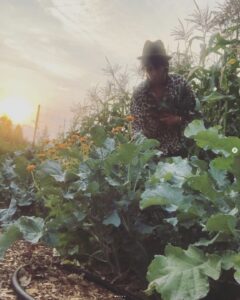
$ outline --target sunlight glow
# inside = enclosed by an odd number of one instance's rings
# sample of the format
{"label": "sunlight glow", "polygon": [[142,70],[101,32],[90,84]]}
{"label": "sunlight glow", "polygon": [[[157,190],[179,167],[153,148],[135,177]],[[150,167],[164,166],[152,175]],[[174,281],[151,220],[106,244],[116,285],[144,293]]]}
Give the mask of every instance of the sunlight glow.
{"label": "sunlight glow", "polygon": [[10,96],[2,100],[0,100],[0,116],[2,115],[6,115],[11,119],[13,123],[24,123],[29,121],[33,116],[34,112],[34,108],[33,103],[32,103],[28,100],[24,98],[16,96]]}

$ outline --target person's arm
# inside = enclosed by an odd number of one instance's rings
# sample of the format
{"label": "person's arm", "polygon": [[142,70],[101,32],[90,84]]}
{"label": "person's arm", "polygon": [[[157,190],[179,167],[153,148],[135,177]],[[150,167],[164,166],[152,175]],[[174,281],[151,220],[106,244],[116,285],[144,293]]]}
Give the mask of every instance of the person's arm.
{"label": "person's arm", "polygon": [[161,116],[160,121],[169,126],[179,126],[184,127],[195,118],[201,118],[201,114],[200,112],[196,110],[196,97],[191,87],[188,82],[184,79],[182,77],[182,82],[180,88],[177,92],[178,96],[178,113],[173,114],[171,113],[163,113]]}
{"label": "person's arm", "polygon": [[134,118],[132,124],[132,133],[134,137],[137,133],[143,133],[143,118],[140,106],[139,105],[137,97],[135,93],[133,93],[133,95],[131,99],[130,108],[130,113],[133,117]]}

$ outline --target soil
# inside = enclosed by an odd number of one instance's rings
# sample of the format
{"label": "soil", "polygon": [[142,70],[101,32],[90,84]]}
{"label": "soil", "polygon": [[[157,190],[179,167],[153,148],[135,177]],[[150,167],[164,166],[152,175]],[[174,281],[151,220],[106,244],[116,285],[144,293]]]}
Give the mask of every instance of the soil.
{"label": "soil", "polygon": [[60,262],[59,257],[54,255],[53,250],[41,244],[33,245],[23,241],[18,241],[7,251],[4,260],[0,261],[0,300],[16,300],[17,298],[11,286],[11,279],[14,272],[19,266],[30,264],[23,269],[22,268],[19,277],[19,281],[21,285],[27,293],[37,300],[52,300],[56,299],[63,300],[91,300],[95,299],[118,300],[123,300],[124,297],[113,293],[92,282],[86,280],[83,275],[67,272],[58,267]]}

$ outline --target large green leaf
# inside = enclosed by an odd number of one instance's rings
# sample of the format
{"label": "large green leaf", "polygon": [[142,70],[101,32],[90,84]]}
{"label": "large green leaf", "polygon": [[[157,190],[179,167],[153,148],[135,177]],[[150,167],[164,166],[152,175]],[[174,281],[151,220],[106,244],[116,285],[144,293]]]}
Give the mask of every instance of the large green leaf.
{"label": "large green leaf", "polygon": [[215,190],[214,186],[213,181],[210,176],[206,173],[205,173],[201,175],[193,176],[190,179],[189,177],[188,183],[191,188],[200,192],[213,202],[216,202],[217,198],[222,195],[221,194]]}
{"label": "large green leaf", "polygon": [[188,125],[185,129],[184,131],[184,135],[189,138],[194,136],[198,134],[200,132],[206,130],[206,129],[202,120],[195,120],[193,121],[189,124]]}
{"label": "large green leaf", "polygon": [[93,127],[92,127],[90,131],[90,132],[92,139],[94,142],[96,146],[102,146],[107,136],[105,131],[103,127],[98,125],[97,125]]}
{"label": "large green leaf", "polygon": [[235,270],[234,277],[238,284],[240,284],[240,253],[236,253],[232,251],[228,251],[222,255],[222,267],[224,270],[228,270],[233,269]]}
{"label": "large green leaf", "polygon": [[[112,171],[114,165],[124,165],[135,164],[133,163],[137,161],[141,149],[141,145],[137,145],[132,143],[126,143],[122,144],[111,153],[106,158],[104,162],[104,169],[105,173],[109,178]],[[140,156],[143,157],[143,155]]]}
{"label": "large green leaf", "polygon": [[159,255],[155,256],[148,269],[147,277],[149,284],[147,292],[151,293],[154,290],[161,294],[162,300],[196,300],[206,296],[209,290],[208,276],[216,281],[219,278],[221,269],[221,258],[216,255],[206,255],[200,250],[192,246],[185,250],[170,245],[166,247],[165,256]]}
{"label": "large green leaf", "polygon": [[2,259],[5,253],[5,252],[14,242],[22,237],[22,234],[19,229],[16,225],[11,225],[4,233],[0,235],[0,259]]}
{"label": "large green leaf", "polygon": [[74,182],[73,185],[74,188],[78,191],[86,191],[87,188],[89,183],[89,179],[91,176],[92,171],[90,166],[88,165],[88,161],[86,162],[82,162],[79,167],[79,173],[78,171],[77,175],[79,178],[79,180]]}
{"label": "large green leaf", "polygon": [[159,180],[163,179],[170,182],[172,186],[181,187],[187,178],[191,176],[192,174],[192,169],[187,159],[183,159],[179,157],[174,157],[171,163],[163,162],[159,162],[159,163],[155,172],[154,177],[158,178]]}
{"label": "large green leaf", "polygon": [[182,189],[175,187],[174,187],[167,183],[161,183],[154,187],[150,187],[145,190],[141,196],[142,200],[140,202],[140,208],[143,209],[153,205],[179,205],[183,200],[183,193]]}
{"label": "large green leaf", "polygon": [[0,209],[0,221],[1,223],[5,223],[9,222],[15,213],[17,209],[17,202],[15,198],[12,198],[10,204],[8,208],[4,209]]}
{"label": "large green leaf", "polygon": [[226,170],[230,171],[232,169],[234,158],[231,156],[227,157],[218,157],[212,160],[210,164],[210,166],[212,166],[217,169],[222,170]]}
{"label": "large green leaf", "polygon": [[2,170],[1,170],[4,177],[5,178],[9,180],[11,180],[17,177],[17,174],[16,174],[14,166],[13,161],[12,159],[6,159],[2,164]]}
{"label": "large green leaf", "polygon": [[206,225],[206,229],[211,232],[222,232],[228,234],[233,234],[233,236],[236,232],[235,228],[237,223],[237,220],[235,216],[231,215],[224,214],[218,213],[220,214],[213,215],[209,218]]}
{"label": "large green leaf", "polygon": [[225,189],[229,183],[229,180],[227,178],[227,171],[225,170],[220,170],[216,168],[210,163],[210,168],[209,172],[211,175],[211,176],[215,181],[219,188]]}
{"label": "large green leaf", "polygon": [[50,175],[51,176],[58,182],[64,182],[65,178],[65,174],[62,170],[61,164],[55,161],[52,161],[48,160],[42,164],[40,169],[46,174]]}
{"label": "large green leaf", "polygon": [[155,147],[159,146],[159,141],[154,139],[149,139],[145,137],[144,137],[137,139],[135,142],[136,145],[141,145],[141,151],[144,151],[155,148]]}
{"label": "large green leaf", "polygon": [[194,138],[197,143],[198,146],[205,149],[209,149],[216,153],[220,153],[226,156],[234,155],[234,149],[240,149],[240,138],[236,137],[227,137],[219,135],[215,130],[210,129],[208,130],[199,132]]}
{"label": "large green leaf", "polygon": [[106,225],[112,225],[116,227],[119,227],[121,223],[121,220],[117,211],[118,210],[114,210],[108,217],[103,220],[103,224]]}
{"label": "large green leaf", "polygon": [[126,165],[130,163],[137,154],[139,149],[137,145],[131,143],[127,143],[125,144],[121,144],[117,152],[116,159],[117,157],[118,162],[122,163]]}
{"label": "large green leaf", "polygon": [[115,150],[115,140],[111,138],[106,138],[106,139],[103,144],[102,147],[100,147],[96,148],[96,153],[97,153],[99,158],[102,159],[104,159],[111,153]]}
{"label": "large green leaf", "polygon": [[15,225],[18,226],[18,227],[24,238],[26,240],[32,243],[37,243],[39,240],[43,235],[44,224],[44,220],[42,218],[36,217],[31,217],[21,216],[15,223]]}

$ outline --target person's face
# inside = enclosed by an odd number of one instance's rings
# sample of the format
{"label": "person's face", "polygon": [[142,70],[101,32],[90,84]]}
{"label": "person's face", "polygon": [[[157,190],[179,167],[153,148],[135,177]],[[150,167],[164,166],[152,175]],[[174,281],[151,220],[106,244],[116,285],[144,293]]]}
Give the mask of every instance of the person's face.
{"label": "person's face", "polygon": [[146,67],[146,73],[147,77],[150,81],[151,83],[156,84],[161,84],[165,83],[167,75],[168,69],[166,66],[163,66],[161,65],[156,68],[150,65]]}

